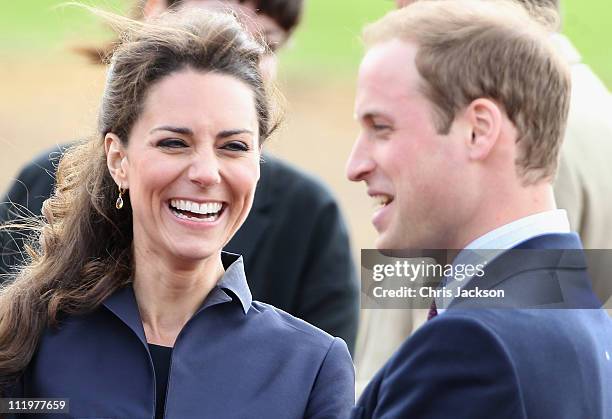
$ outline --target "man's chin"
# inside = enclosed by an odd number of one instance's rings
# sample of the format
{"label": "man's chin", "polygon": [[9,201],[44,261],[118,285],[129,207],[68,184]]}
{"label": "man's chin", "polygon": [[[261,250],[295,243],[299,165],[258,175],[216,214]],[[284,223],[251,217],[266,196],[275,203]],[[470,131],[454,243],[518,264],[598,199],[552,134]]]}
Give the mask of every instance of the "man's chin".
{"label": "man's chin", "polygon": [[423,249],[413,240],[408,240],[408,238],[415,239],[409,233],[405,232],[392,232],[388,231],[379,232],[379,234],[375,241],[375,245],[376,249],[381,250],[387,249],[388,250],[408,250]]}
{"label": "man's chin", "polygon": [[375,247],[380,250],[389,249],[398,249],[402,248],[399,242],[387,233],[380,233],[375,242]]}

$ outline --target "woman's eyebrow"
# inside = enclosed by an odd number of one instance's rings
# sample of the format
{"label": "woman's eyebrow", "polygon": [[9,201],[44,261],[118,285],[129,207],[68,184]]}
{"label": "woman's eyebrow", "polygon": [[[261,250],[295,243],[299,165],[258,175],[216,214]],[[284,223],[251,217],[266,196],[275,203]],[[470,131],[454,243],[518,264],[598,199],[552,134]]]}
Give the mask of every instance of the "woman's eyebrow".
{"label": "woman's eyebrow", "polygon": [[148,133],[151,134],[157,131],[168,131],[180,134],[193,136],[193,132],[190,128],[184,127],[180,127],[170,126],[164,125],[166,126],[155,127]]}
{"label": "woman's eyebrow", "polygon": [[254,135],[252,131],[247,129],[235,129],[233,130],[224,130],[218,133],[217,136],[219,138],[227,138],[235,135],[247,133],[246,134]]}

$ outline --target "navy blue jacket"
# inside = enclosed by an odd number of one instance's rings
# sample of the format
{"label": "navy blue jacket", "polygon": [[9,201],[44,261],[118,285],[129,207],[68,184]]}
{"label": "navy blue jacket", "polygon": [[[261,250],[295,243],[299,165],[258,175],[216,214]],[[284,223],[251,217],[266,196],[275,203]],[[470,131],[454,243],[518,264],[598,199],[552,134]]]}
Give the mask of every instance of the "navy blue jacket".
{"label": "navy blue jacket", "polygon": [[[165,417],[174,419],[205,418],[285,418],[289,419],[346,417],[354,403],[354,369],[345,343],[308,324],[266,304],[252,301],[243,270],[242,259],[230,254],[223,254],[226,274],[207,297],[202,306],[182,329],[173,348],[166,395]],[[24,374],[15,397],[68,398],[71,418],[155,418],[156,389],[153,365],[132,287],[127,287],[115,293],[91,314],[67,317],[58,329],[50,329],[45,332],[33,359]],[[41,419],[45,415],[32,415]]]}
{"label": "navy blue jacket", "polygon": [[[558,307],[554,309],[533,308],[528,309],[490,308],[470,308],[469,300],[454,299],[446,312],[429,321],[407,340],[376,375],[364,392],[352,413],[351,418],[486,419],[612,419],[612,322],[593,295],[587,274],[584,256],[581,252],[558,252],[532,253],[538,257],[506,258],[502,255],[487,267],[483,278],[469,282],[465,288],[508,289],[513,298],[529,298],[542,301],[541,307]],[[531,239],[521,245],[521,249],[578,249],[582,246],[577,236],[572,234],[554,234]],[[546,302],[559,290],[563,296]],[[525,307],[524,301],[517,301],[518,306]]]}
{"label": "navy blue jacket", "polygon": [[[265,154],[252,209],[243,225],[228,244],[225,250],[243,255],[250,289],[255,299],[270,304],[345,340],[350,350],[353,349],[357,332],[359,308],[357,279],[351,253],[347,229],[337,204],[329,190],[317,180],[282,161]],[[55,170],[61,154],[68,145],[63,145],[43,153],[24,167],[0,202],[0,222],[13,220],[20,215],[40,215],[42,203],[52,194],[55,182]],[[0,282],[22,258],[17,254],[24,249],[20,233],[12,237],[0,233]]]}

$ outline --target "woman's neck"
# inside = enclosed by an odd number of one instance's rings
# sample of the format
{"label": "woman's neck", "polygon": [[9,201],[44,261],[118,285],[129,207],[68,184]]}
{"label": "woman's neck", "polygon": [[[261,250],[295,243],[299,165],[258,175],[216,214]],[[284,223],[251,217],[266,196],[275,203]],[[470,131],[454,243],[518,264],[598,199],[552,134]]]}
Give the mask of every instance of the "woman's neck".
{"label": "woman's neck", "polygon": [[164,346],[173,346],[178,335],[187,322],[199,308],[212,289],[223,275],[224,269],[221,260],[220,254],[213,255],[205,260],[194,263],[175,261],[169,262],[160,257],[152,257],[148,254],[134,250],[134,277],[133,286],[146,336],[148,342]]}

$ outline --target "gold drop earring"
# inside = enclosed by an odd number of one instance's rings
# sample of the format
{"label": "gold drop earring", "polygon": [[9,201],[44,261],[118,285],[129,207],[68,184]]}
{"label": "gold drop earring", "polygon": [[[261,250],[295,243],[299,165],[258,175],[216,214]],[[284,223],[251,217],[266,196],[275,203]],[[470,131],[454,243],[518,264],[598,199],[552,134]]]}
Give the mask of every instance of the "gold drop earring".
{"label": "gold drop earring", "polygon": [[124,204],[123,198],[122,198],[126,190],[126,189],[121,188],[121,186],[118,186],[119,190],[119,195],[116,201],[116,209],[122,209]]}

